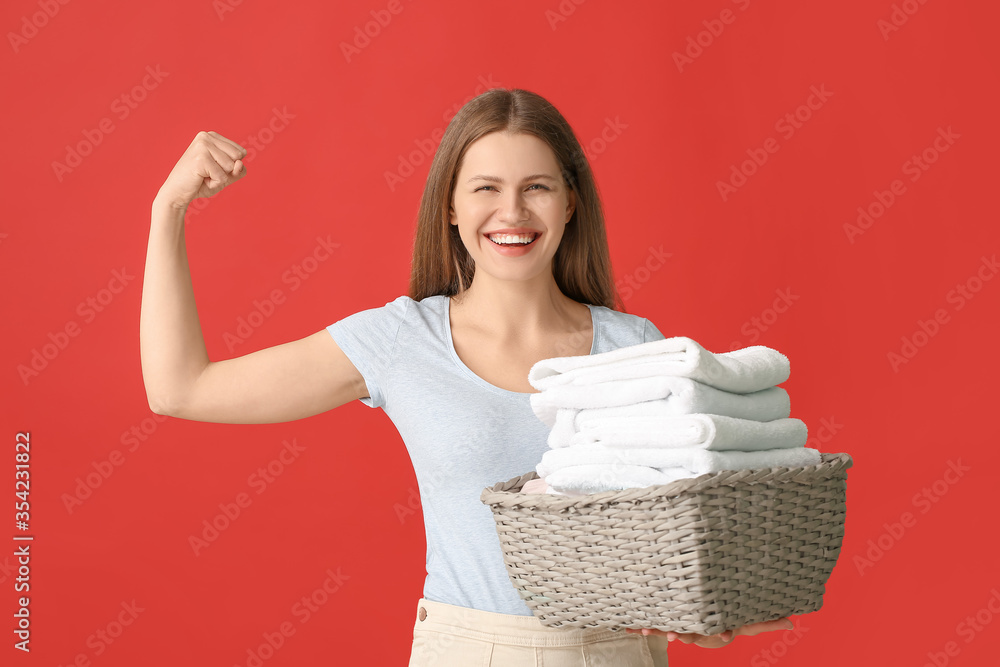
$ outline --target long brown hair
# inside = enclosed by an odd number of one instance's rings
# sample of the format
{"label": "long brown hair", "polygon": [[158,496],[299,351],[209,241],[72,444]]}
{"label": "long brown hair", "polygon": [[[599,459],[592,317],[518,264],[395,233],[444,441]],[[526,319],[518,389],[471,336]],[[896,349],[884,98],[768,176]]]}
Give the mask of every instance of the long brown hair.
{"label": "long brown hair", "polygon": [[601,202],[588,161],[571,127],[556,108],[539,95],[525,90],[496,88],[485,92],[465,104],[449,123],[431,164],[420,206],[413,250],[409,296],[418,301],[428,296],[460,294],[472,283],[475,265],[460,237],[457,226],[449,224],[449,211],[458,173],[468,146],[485,135],[498,131],[531,134],[546,142],[554,153],[566,185],[576,193],[576,205],[553,260],[554,279],[564,295],[576,301],[625,311],[614,283]]}

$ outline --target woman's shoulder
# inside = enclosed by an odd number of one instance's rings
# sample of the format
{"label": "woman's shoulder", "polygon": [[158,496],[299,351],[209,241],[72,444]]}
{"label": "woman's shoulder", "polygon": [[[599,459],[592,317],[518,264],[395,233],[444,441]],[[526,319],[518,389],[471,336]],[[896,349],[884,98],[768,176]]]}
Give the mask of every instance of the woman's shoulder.
{"label": "woman's shoulder", "polygon": [[342,331],[352,331],[362,335],[379,338],[387,336],[393,340],[397,338],[397,333],[404,329],[409,332],[408,337],[412,337],[414,331],[423,331],[425,335],[440,335],[448,298],[444,296],[427,297],[418,301],[407,295],[401,295],[381,305],[369,307],[344,317],[328,327],[331,333]]}
{"label": "woman's shoulder", "polygon": [[442,320],[447,320],[446,315],[449,303],[449,297],[445,295],[433,295],[417,300],[408,295],[403,294],[378,309],[413,326],[436,330],[440,328]]}
{"label": "woman's shoulder", "polygon": [[641,316],[622,312],[603,306],[590,305],[600,326],[600,346],[609,350],[665,338],[649,319]]}
{"label": "woman's shoulder", "polygon": [[417,312],[422,311],[433,311],[438,312],[442,310],[447,303],[448,297],[443,295],[437,295],[426,297],[418,301],[409,296],[404,294],[397,297],[387,302],[382,306],[375,307],[375,309],[385,308],[396,311],[404,312],[413,311]]}
{"label": "woman's shoulder", "polygon": [[619,311],[603,306],[588,304],[591,309],[596,311],[599,316],[606,322],[611,325],[641,327],[647,320],[646,318],[636,315]]}

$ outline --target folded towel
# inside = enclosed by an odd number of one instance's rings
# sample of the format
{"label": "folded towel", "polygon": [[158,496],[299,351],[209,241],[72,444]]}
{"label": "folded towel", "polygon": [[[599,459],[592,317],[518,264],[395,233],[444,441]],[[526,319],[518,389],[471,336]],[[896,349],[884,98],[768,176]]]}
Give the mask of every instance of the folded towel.
{"label": "folded towel", "polygon": [[610,465],[588,464],[563,468],[546,477],[546,481],[550,487],[556,491],[580,494],[593,493],[610,490],[620,490],[630,488],[640,488],[668,483],[673,480],[669,475],[651,467],[616,464]]}
{"label": "folded towel", "polygon": [[570,408],[560,408],[555,411],[555,415],[552,427],[547,437],[547,443],[550,448],[555,448],[569,446],[571,440],[578,430],[577,421],[578,415],[583,411]]}
{"label": "folded towel", "polygon": [[[702,473],[695,473],[683,467],[665,467],[658,470],[666,476],[666,481],[661,483],[668,483],[679,479],[692,478],[699,476]],[[579,496],[586,495],[588,492],[579,491],[569,487],[565,487],[560,491],[546,484],[544,493],[553,495],[570,496]],[[612,490],[614,489],[599,489],[603,491]],[[571,483],[573,478],[568,477]],[[640,487],[628,487],[631,488],[642,488]],[[571,470],[567,468],[563,471]]]}
{"label": "folded towel", "polygon": [[[607,410],[600,414],[601,418],[617,414],[677,415],[697,413],[714,414],[761,421],[767,421],[790,416],[790,403],[787,391],[779,387],[771,387],[745,394],[740,394],[717,389],[698,381],[681,377],[659,376],[653,377],[610,381],[591,386],[564,385],[554,387],[530,394],[529,402],[535,415],[542,421],[555,429],[559,410],[563,408],[574,410],[593,410],[619,408],[618,412]],[[566,437],[577,430],[575,426],[570,430],[570,417],[564,414],[558,429],[549,444],[566,441]]]}
{"label": "folded towel", "polygon": [[608,382],[598,392],[592,387],[566,386],[557,387],[530,394],[529,401],[535,415],[549,426],[554,425],[557,408],[571,408],[584,409],[623,406],[649,400],[664,399],[671,396],[677,379],[669,377],[651,377]]}
{"label": "folded towel", "polygon": [[665,375],[692,378],[716,388],[736,393],[749,393],[777,385],[789,379],[790,367],[787,357],[773,349],[762,346],[752,346],[724,353],[715,354],[708,351],[695,341],[686,337],[673,337],[621,348],[604,353],[547,359],[537,362],[529,372],[529,384],[541,391],[561,385],[589,385],[616,380]]}
{"label": "folded towel", "polygon": [[[769,421],[789,417],[791,404],[786,390],[777,386],[748,394],[737,394],[716,389],[687,378],[664,378],[660,381],[670,387],[666,398],[646,400],[626,405],[598,408],[554,407],[557,403],[573,401],[576,396],[575,389],[568,392],[562,387],[531,395],[529,401],[536,415],[544,422],[552,421],[547,443],[552,448],[567,446],[584,421],[593,422],[617,418],[631,418],[643,416],[671,416],[687,414],[713,414],[757,421]],[[620,383],[611,382],[594,386],[592,393],[606,391],[613,396]],[[587,396],[587,400],[597,400],[592,396]],[[622,381],[628,386],[629,381]]]}
{"label": "folded towel", "polygon": [[607,466],[614,469],[620,468],[645,467],[654,468],[681,467],[698,474],[728,470],[739,470],[785,466],[817,465],[821,462],[820,452],[813,448],[800,447],[749,451],[712,451],[693,447],[673,448],[656,447],[624,448],[609,447],[598,443],[583,443],[564,448],[546,450],[536,468],[537,475],[545,478],[550,486],[557,488],[565,483],[563,478],[552,476],[566,469],[591,465]]}
{"label": "folded towel", "polygon": [[584,493],[573,491],[567,491],[565,492],[557,491],[548,485],[544,477],[540,477],[529,481],[524,484],[521,489],[521,493],[550,494],[555,495],[570,496],[585,495]]}
{"label": "folded towel", "polygon": [[570,490],[564,491],[558,491],[547,485],[546,486],[545,493],[554,495],[571,496],[577,496],[586,495],[585,493],[577,491]]}
{"label": "folded towel", "polygon": [[586,411],[582,411],[579,420],[580,430],[571,437],[569,444],[598,443],[611,447],[657,447],[666,448],[691,447],[712,450],[741,450],[750,451],[799,447],[803,447],[808,439],[808,429],[803,421],[793,418],[785,418],[762,422],[711,414],[700,414],[665,416],[616,417],[601,419],[592,419]]}

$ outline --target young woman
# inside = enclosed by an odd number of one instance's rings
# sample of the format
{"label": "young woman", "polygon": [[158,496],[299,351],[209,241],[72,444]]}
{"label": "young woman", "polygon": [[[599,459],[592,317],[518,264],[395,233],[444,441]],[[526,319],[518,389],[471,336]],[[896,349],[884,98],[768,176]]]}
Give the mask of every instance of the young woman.
{"label": "young woman", "polygon": [[540,96],[523,90],[492,89],[467,103],[449,124],[432,163],[419,211],[408,296],[349,316],[305,338],[227,360],[209,361],[197,316],[184,243],[184,213],[194,198],[211,196],[246,175],[243,147],[214,132],[200,132],[174,167],[154,199],[141,305],[140,337],[142,368],[149,404],[155,413],[193,420],[232,423],[271,423],[306,418],[355,400],[384,409],[401,434],[417,475],[428,546],[425,587],[417,608],[410,665],[534,665],[592,665],[666,665],[665,639],[714,647],[730,643],[736,635],[791,628],[788,618],[747,626],[713,636],[642,631],[571,630],[542,627],[509,581],[490,509],[479,501],[482,488],[534,469],[546,449],[548,427],[531,412],[529,369],[541,359],[604,352],[665,337],[648,320],[616,310],[620,302],[614,286],[601,205],[590,169],[574,133],[560,113]]}

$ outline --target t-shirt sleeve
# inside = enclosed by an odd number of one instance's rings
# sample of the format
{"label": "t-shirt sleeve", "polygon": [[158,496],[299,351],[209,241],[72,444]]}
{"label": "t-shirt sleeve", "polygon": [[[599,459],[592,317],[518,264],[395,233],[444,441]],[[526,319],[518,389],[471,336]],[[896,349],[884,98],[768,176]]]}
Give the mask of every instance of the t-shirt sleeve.
{"label": "t-shirt sleeve", "polygon": [[652,322],[647,319],[645,321],[643,336],[643,343],[664,339],[665,337]]}
{"label": "t-shirt sleeve", "polygon": [[385,407],[386,393],[396,339],[412,299],[402,296],[382,306],[357,312],[330,325],[326,328],[337,344],[362,375],[368,390],[368,396],[358,399],[364,404],[372,408]]}

